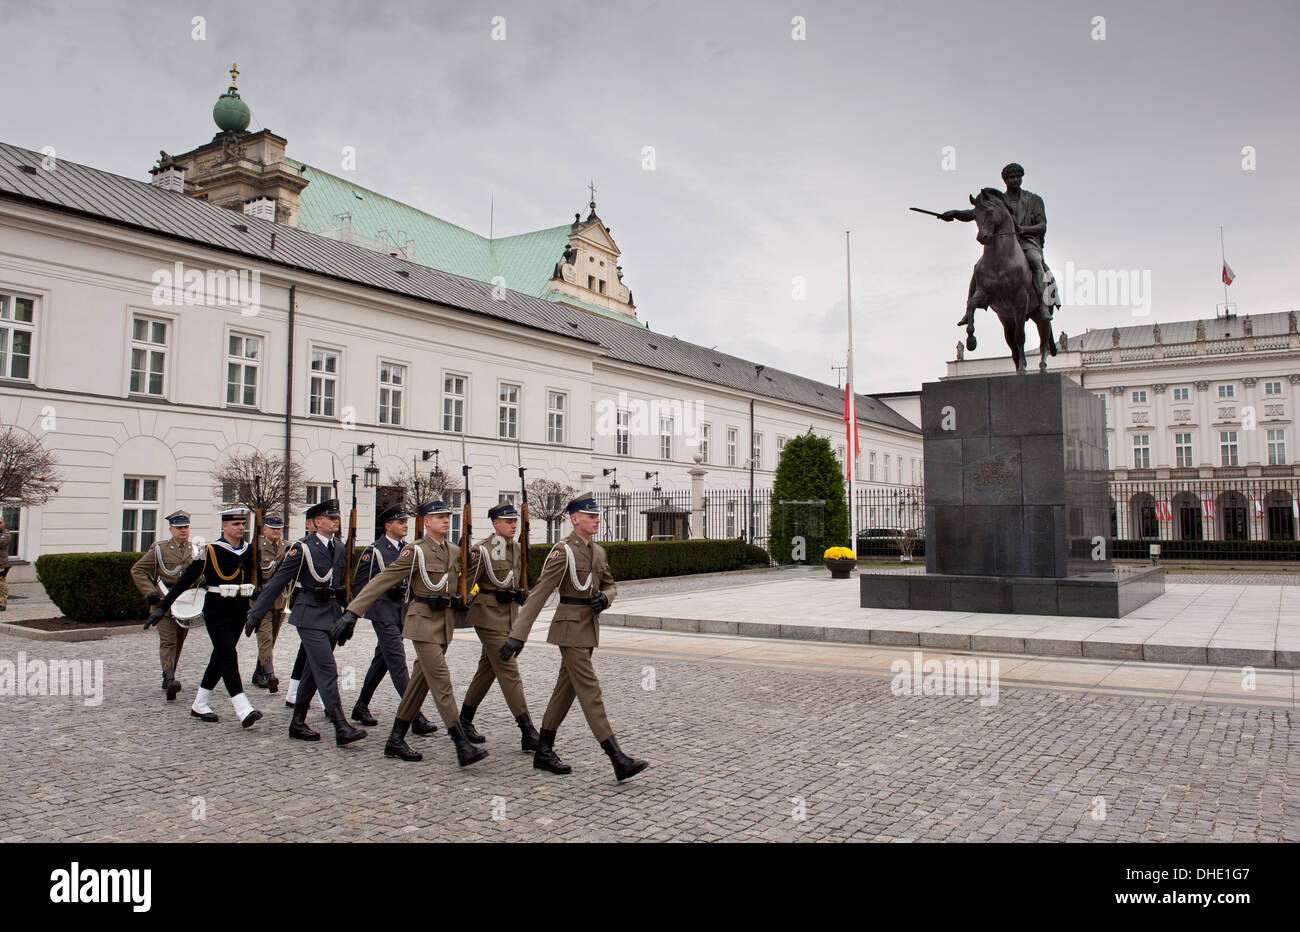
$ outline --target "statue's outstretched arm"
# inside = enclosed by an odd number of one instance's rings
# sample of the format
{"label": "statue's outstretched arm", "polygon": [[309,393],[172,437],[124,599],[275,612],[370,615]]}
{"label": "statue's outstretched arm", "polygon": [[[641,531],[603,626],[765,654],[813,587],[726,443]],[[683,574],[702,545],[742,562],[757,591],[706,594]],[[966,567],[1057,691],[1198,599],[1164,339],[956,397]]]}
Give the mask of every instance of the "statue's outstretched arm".
{"label": "statue's outstretched arm", "polygon": [[949,210],[940,215],[938,219],[949,222],[955,219],[964,222],[972,222],[975,218],[975,213],[973,209],[967,209],[965,210]]}

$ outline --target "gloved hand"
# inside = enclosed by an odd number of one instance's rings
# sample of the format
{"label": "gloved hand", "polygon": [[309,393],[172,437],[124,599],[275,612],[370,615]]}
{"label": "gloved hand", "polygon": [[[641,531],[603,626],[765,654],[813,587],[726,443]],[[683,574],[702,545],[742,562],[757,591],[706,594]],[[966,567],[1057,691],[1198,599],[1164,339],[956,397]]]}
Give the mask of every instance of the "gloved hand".
{"label": "gloved hand", "polygon": [[154,591],[149,593],[146,598],[149,605],[152,606],[157,606],[161,601],[162,597],[158,592]]}
{"label": "gloved hand", "polygon": [[597,615],[608,607],[610,603],[608,598],[603,592],[599,592],[591,597],[590,604],[593,610]]}
{"label": "gloved hand", "polygon": [[515,602],[516,600],[521,606],[525,603],[528,593],[527,589],[521,588],[517,588],[514,591]]}
{"label": "gloved hand", "polygon": [[166,616],[167,611],[160,607],[156,607],[151,613],[143,627],[146,630],[160,622]]}
{"label": "gloved hand", "polygon": [[251,637],[258,628],[263,620],[262,617],[254,617],[250,614],[247,618],[244,628],[244,632],[246,636]]}
{"label": "gloved hand", "polygon": [[330,631],[330,635],[336,646],[343,646],[352,635],[358,616],[350,611],[345,611],[339,620]]}
{"label": "gloved hand", "polygon": [[499,656],[503,661],[507,661],[521,652],[524,646],[524,642],[509,636],[506,641],[500,649]]}

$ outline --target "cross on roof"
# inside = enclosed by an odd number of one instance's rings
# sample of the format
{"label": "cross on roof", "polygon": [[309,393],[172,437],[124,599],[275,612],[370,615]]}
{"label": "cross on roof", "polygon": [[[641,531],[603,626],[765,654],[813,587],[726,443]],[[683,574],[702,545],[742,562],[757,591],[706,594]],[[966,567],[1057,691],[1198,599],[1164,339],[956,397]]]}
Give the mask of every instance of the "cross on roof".
{"label": "cross on roof", "polygon": [[594,209],[595,205],[594,197],[595,193],[594,180],[589,182],[590,202],[590,207]]}
{"label": "cross on roof", "polygon": [[235,87],[238,73],[237,67],[237,63],[233,63],[230,70],[231,80],[231,87]]}

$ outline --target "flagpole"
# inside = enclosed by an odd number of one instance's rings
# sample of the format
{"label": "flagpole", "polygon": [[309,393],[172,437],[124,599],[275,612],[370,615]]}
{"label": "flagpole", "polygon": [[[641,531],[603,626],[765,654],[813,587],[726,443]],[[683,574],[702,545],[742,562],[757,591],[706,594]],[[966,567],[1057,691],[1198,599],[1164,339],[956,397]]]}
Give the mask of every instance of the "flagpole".
{"label": "flagpole", "polygon": [[848,336],[847,369],[846,376],[847,380],[848,410],[849,418],[846,428],[846,458],[848,466],[848,498],[850,522],[850,549],[857,553],[857,526],[855,502],[855,469],[856,401],[854,390],[853,341],[851,287],[851,265],[850,232],[846,230],[846,293]]}
{"label": "flagpole", "polygon": [[1224,313],[1225,318],[1229,316],[1228,297],[1228,284],[1226,280],[1226,253],[1224,247],[1224,237],[1223,228],[1221,224],[1220,228],[1221,244],[1221,277],[1224,281],[1224,290],[1225,294]]}

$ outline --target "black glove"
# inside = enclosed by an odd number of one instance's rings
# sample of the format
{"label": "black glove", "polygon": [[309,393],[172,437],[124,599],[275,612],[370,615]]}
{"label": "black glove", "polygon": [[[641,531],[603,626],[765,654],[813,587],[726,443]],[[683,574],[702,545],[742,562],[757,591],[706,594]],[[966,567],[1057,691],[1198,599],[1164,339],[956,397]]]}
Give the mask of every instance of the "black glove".
{"label": "black glove", "polygon": [[146,598],[149,605],[152,606],[157,606],[161,601],[162,597],[158,592],[154,591],[149,593]]}
{"label": "black glove", "polygon": [[598,592],[590,598],[590,604],[593,611],[598,615],[610,605],[608,597],[602,592]]}
{"label": "black glove", "polygon": [[507,604],[514,601],[516,590],[510,589],[497,589],[492,591],[497,602],[503,604]]}
{"label": "black glove", "polygon": [[521,588],[514,589],[514,599],[521,605],[525,603],[528,593],[527,589]]}
{"label": "black glove", "polygon": [[150,615],[142,628],[146,630],[160,622],[167,615],[167,610],[157,606]]}
{"label": "black glove", "polygon": [[336,646],[343,646],[352,635],[358,616],[350,611],[345,611],[338,622],[334,625],[330,632],[331,639]]}
{"label": "black glove", "polygon": [[524,646],[524,642],[509,636],[506,641],[500,649],[499,656],[503,661],[507,661],[518,655],[522,650]]}
{"label": "black glove", "polygon": [[250,614],[247,618],[244,628],[244,632],[246,636],[251,637],[260,625],[263,619],[260,617],[254,617]]}
{"label": "black glove", "polygon": [[450,597],[451,607],[455,612],[464,612],[468,611],[469,605],[469,600],[461,598],[458,593]]}

